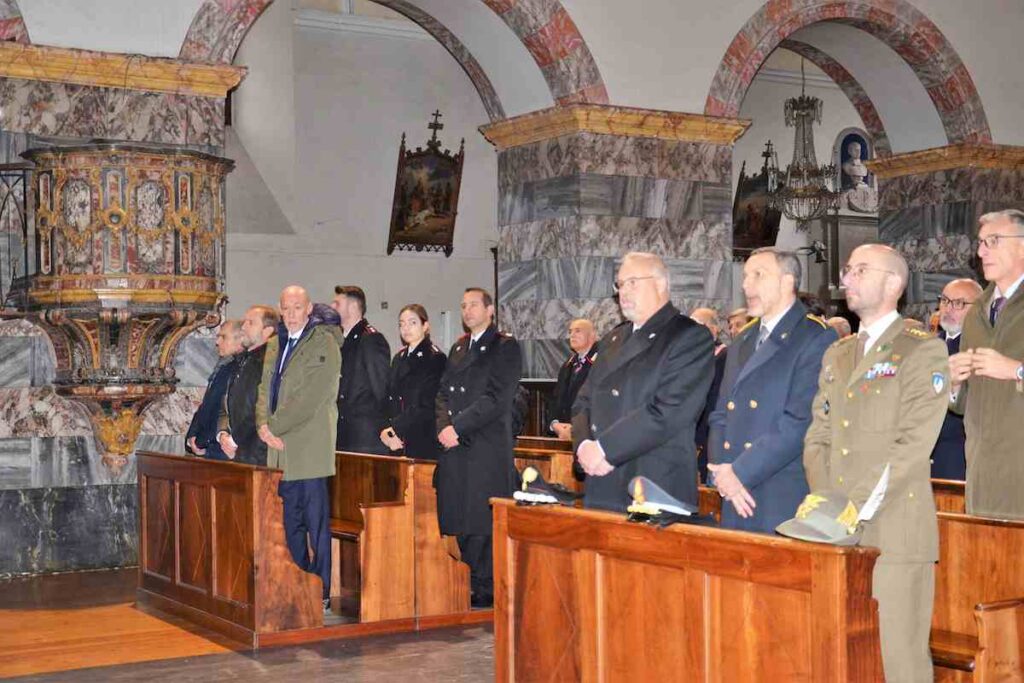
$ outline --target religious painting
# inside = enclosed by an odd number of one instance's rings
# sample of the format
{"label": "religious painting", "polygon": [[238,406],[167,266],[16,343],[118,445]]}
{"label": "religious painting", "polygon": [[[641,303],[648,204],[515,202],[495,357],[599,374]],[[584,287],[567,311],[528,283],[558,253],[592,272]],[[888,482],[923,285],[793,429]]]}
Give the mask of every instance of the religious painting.
{"label": "religious painting", "polygon": [[751,252],[757,248],[775,245],[779,230],[781,214],[778,210],[770,207],[768,197],[767,160],[758,173],[751,175],[746,174],[744,161],[741,169],[733,206],[733,261],[745,261]]}
{"label": "religious painting", "polygon": [[438,122],[442,114],[435,110],[433,122],[427,125],[433,131],[425,149],[418,147],[413,151],[406,149],[404,132],[401,140],[387,251],[390,255],[395,249],[413,251],[439,251],[450,257],[453,247],[453,239],[464,156],[464,139],[457,154],[453,154],[447,149],[441,150],[441,143],[436,133],[445,126]]}

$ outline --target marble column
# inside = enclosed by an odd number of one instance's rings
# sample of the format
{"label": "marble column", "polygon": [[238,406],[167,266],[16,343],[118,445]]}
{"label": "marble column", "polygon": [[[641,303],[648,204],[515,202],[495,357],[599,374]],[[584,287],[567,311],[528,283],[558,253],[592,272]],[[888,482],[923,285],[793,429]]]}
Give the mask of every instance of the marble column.
{"label": "marble column", "polygon": [[577,316],[593,319],[601,335],[622,319],[611,288],[622,254],[636,250],[661,254],[670,268],[672,301],[684,312],[700,306],[728,307],[731,297],[732,194],[731,181],[732,145],[749,124],[741,120],[599,105],[575,105],[531,113],[483,126],[480,131],[497,147],[499,156],[498,259],[501,327],[518,336],[525,353],[524,377],[552,378],[568,352],[566,338],[568,323]]}
{"label": "marble column", "polygon": [[1008,146],[981,143],[965,143],[897,155],[869,162],[869,168],[879,179],[879,239],[899,249],[907,259],[911,269],[911,280],[906,296],[905,313],[924,321],[937,306],[936,300],[947,281],[960,277],[973,277],[983,283],[972,242],[977,234],[978,218],[986,212],[1010,208],[1024,209],[1024,147]]}

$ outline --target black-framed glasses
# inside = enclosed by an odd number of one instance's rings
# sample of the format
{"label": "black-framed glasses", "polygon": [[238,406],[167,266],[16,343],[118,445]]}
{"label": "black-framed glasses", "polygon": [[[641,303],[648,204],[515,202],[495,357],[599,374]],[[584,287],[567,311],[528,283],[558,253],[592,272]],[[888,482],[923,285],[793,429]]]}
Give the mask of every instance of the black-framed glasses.
{"label": "black-framed glasses", "polygon": [[1000,240],[1007,239],[1024,239],[1024,235],[993,234],[982,238],[980,236],[972,242],[972,248],[975,252],[983,245],[989,250],[997,248],[1000,244]]}
{"label": "black-framed glasses", "polygon": [[658,276],[644,276],[630,277],[620,281],[616,279],[613,283],[613,290],[617,293],[623,290],[630,290],[636,287],[636,284],[640,281],[654,279]]}
{"label": "black-framed glasses", "polygon": [[940,306],[944,306],[953,310],[961,310],[967,306],[971,305],[973,302],[962,299],[951,299],[943,295],[938,295],[937,300]]}
{"label": "black-framed glasses", "polygon": [[881,272],[895,275],[896,273],[890,270],[871,267],[864,264],[858,264],[854,265],[845,265],[840,270],[840,278],[843,279],[849,276],[857,280],[862,279],[865,274],[870,271]]}

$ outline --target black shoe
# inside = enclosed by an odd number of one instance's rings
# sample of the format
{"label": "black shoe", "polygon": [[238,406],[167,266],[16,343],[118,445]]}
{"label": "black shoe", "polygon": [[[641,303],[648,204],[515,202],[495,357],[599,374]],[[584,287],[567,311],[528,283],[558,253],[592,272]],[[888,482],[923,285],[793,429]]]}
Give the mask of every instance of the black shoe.
{"label": "black shoe", "polygon": [[323,606],[323,613],[326,615],[331,613],[331,601],[329,598],[325,598],[322,600]]}
{"label": "black shoe", "polygon": [[471,607],[476,608],[489,608],[493,607],[493,595],[477,595],[475,592],[471,597]]}

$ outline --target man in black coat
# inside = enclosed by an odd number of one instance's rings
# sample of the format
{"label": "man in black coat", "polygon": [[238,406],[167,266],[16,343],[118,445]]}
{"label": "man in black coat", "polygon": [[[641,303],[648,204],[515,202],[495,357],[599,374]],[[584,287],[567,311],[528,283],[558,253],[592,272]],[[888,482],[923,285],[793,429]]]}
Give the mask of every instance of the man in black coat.
{"label": "man in black coat", "polygon": [[695,438],[697,453],[699,480],[703,483],[707,482],[709,418],[716,405],[728,355],[728,347],[718,341],[721,330],[717,311],[711,308],[697,308],[690,312],[691,319],[707,327],[715,343],[714,354],[714,374],[705,404],[697,423]]}
{"label": "man in black coat", "polygon": [[219,415],[229,378],[234,372],[237,366],[236,354],[240,354],[242,349],[240,324],[237,320],[227,320],[222,323],[216,336],[216,346],[220,360],[209,377],[207,388],[200,405],[193,417],[186,435],[186,450],[196,455],[216,460],[228,460],[217,439]]}
{"label": "man in black coat", "polygon": [[614,328],[600,342],[600,352],[587,381],[577,397],[572,431],[576,456],[588,476],[584,501],[587,507],[624,511],[631,501],[627,487],[633,476],[646,476],[675,498],[694,505],[698,504],[695,441],[695,425],[703,406],[713,374],[713,342],[708,329],[680,313],[669,301],[669,276],[662,259],[651,253],[633,252],[624,257],[615,284],[621,310],[627,321]]}
{"label": "man in black coat", "polygon": [[[972,279],[958,279],[950,282],[945,286],[939,298],[939,323],[941,330],[938,336],[945,341],[950,357],[959,352],[963,321],[970,307],[982,293],[982,287]],[[963,417],[948,409],[931,457],[931,478],[961,480],[966,480],[966,465],[965,446],[966,436]]]}
{"label": "man in black coat", "polygon": [[463,323],[470,332],[452,345],[436,402],[436,424],[442,449],[437,470],[438,515],[441,534],[457,536],[463,561],[470,567],[473,606],[489,606],[493,600],[491,497],[509,497],[514,489],[514,461],[513,406],[522,371],[520,346],[512,336],[498,331],[493,325],[494,307],[490,294],[483,289],[471,288],[464,293],[461,308]]}
{"label": "man in black coat", "polygon": [[588,319],[580,318],[570,322],[569,333],[569,345],[573,352],[559,370],[557,381],[552,397],[552,419],[549,425],[549,430],[561,439],[571,439],[571,430],[572,408],[579,391],[585,382],[597,353],[596,334],[593,323]]}
{"label": "man in black coat", "polygon": [[278,312],[270,306],[258,305],[248,309],[241,322],[241,341],[244,351],[236,357],[235,368],[228,380],[219,418],[218,442],[227,458],[244,463],[265,466],[267,459],[267,446],[258,436],[255,420],[255,408],[262,374],[266,342],[274,335],[280,320]]}
{"label": "man in black coat", "polygon": [[366,298],[362,289],[355,286],[336,286],[336,295],[331,305],[340,316],[344,339],[342,347],[342,368],[338,394],[338,418],[336,446],[338,450],[388,455],[388,449],[380,442],[380,433],[387,424],[387,409],[388,403],[387,384],[391,358],[389,345],[385,337],[365,320]]}

